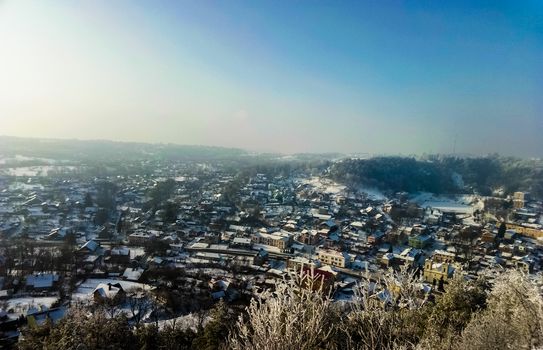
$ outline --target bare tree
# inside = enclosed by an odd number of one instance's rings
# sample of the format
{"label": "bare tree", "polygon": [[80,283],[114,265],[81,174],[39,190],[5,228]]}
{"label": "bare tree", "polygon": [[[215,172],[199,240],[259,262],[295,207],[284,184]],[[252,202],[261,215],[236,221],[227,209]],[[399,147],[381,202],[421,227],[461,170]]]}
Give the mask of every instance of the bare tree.
{"label": "bare tree", "polygon": [[134,321],[136,327],[140,326],[141,322],[145,316],[153,307],[153,302],[150,295],[147,291],[140,287],[129,290],[127,294],[127,302],[129,306],[131,314],[131,320]]}
{"label": "bare tree", "polygon": [[121,298],[117,297],[106,297],[101,299],[98,309],[106,314],[111,318],[113,318],[121,314],[121,306],[122,302]]}

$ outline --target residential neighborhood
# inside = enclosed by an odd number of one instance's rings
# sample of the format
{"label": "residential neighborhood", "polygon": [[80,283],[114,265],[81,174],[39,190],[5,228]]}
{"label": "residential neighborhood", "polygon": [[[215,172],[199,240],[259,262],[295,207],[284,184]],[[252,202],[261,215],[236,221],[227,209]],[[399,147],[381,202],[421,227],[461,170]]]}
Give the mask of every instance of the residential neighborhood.
{"label": "residential neighborhood", "polygon": [[16,167],[3,171],[0,176],[0,316],[1,341],[4,345],[16,341],[21,327],[61,319],[72,305],[103,306],[113,316],[123,312],[132,323],[150,323],[187,318],[212,308],[220,299],[232,305],[246,305],[257,292],[274,289],[277,283],[294,274],[310,275],[319,282],[310,287],[325,291],[337,302],[347,303],[356,297],[353,285],[362,280],[378,280],[404,268],[416,275],[422,297],[441,294],[456,273],[475,280],[482,273],[507,269],[517,269],[534,276],[543,269],[543,204],[525,192],[516,192],[509,196],[445,195],[397,192],[387,196],[373,188],[354,188],[335,182],[325,172],[296,169],[288,173],[272,170],[241,173],[226,162],[213,162],[170,162],[153,164],[152,172],[117,175],[100,175],[83,168],[47,173],[28,172]]}

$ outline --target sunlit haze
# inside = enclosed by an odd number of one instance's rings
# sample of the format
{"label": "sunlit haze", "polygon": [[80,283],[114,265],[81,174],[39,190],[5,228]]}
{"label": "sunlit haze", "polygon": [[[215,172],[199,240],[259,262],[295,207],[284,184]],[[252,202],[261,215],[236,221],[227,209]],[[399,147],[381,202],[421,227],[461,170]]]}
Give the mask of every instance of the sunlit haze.
{"label": "sunlit haze", "polygon": [[247,150],[281,152],[349,152],[401,154],[442,153],[498,154],[543,157],[543,3],[539,1],[338,1],[244,1],[15,1],[0,1],[0,135],[57,138],[100,139],[239,147]]}

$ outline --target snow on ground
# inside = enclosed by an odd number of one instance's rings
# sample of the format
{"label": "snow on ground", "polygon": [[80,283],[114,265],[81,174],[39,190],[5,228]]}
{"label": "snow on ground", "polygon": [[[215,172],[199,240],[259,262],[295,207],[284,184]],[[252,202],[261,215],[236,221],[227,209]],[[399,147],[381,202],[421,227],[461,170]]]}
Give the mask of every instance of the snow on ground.
{"label": "snow on ground", "polygon": [[11,191],[21,190],[26,191],[32,191],[43,190],[44,186],[40,184],[30,183],[31,184],[25,183],[17,182],[9,185],[8,189]]}
{"label": "snow on ground", "polygon": [[365,193],[368,197],[369,199],[377,201],[383,201],[387,199],[385,195],[379,190],[375,188],[370,187],[366,187],[362,185],[361,185],[356,188],[358,192]]}
{"label": "snow on ground", "polygon": [[[314,187],[323,193],[330,194],[340,194],[346,190],[347,186],[342,185],[331,180],[315,176],[308,179],[298,179],[303,184],[308,184]],[[356,190],[361,193],[365,193],[370,199],[378,201],[382,200],[386,200],[386,196],[382,192],[375,188],[367,187],[361,185],[356,188]]]}
{"label": "snow on ground", "polygon": [[31,161],[38,161],[50,164],[54,164],[58,161],[51,159],[47,158],[33,157],[29,157],[21,155],[16,155],[13,157],[0,157],[0,164],[11,164],[20,162]]}
{"label": "snow on ground", "polygon": [[482,209],[484,205],[483,201],[478,196],[470,195],[448,196],[441,196],[426,192],[418,194],[411,200],[424,208],[429,207],[444,211],[454,212],[464,214],[472,214],[477,209]]}
{"label": "snow on ground", "polygon": [[281,253],[281,249],[277,247],[260,244],[253,244],[252,246],[252,250],[260,251],[260,249],[262,249],[268,252],[277,253]]}
{"label": "snow on ground", "polygon": [[31,177],[38,176],[47,176],[49,172],[54,171],[62,172],[63,171],[73,171],[77,168],[74,166],[63,166],[46,165],[42,166],[20,167],[6,168],[4,171],[6,175],[13,176],[27,176]]}
{"label": "snow on ground", "polygon": [[43,305],[47,308],[51,308],[51,305],[55,303],[59,299],[56,297],[17,297],[19,298],[14,298],[7,300],[8,306],[8,310],[13,309],[15,313],[22,314],[26,314],[29,308],[40,309]]}
{"label": "snow on ground", "polygon": [[231,273],[225,270],[217,268],[208,268],[202,267],[204,268],[190,267],[192,268],[187,268],[184,270],[188,273],[199,273],[199,272],[207,274],[213,276],[229,276],[232,274]]}
{"label": "snow on ground", "polygon": [[143,288],[148,290],[152,288],[148,285],[140,283],[127,281],[116,279],[109,279],[89,278],[80,284],[77,289],[75,293],[72,294],[72,300],[87,300],[91,298],[93,292],[98,285],[102,283],[105,284],[110,283],[114,284],[119,283],[125,291],[136,288]]}
{"label": "snow on ground", "polygon": [[[199,315],[190,313],[190,314],[166,320],[158,320],[158,326],[160,330],[167,326],[174,326],[181,329],[191,329],[196,332],[199,322]],[[205,316],[203,323],[204,327],[211,319],[211,316]]]}
{"label": "snow on ground", "polygon": [[330,180],[317,177],[313,177],[309,179],[303,179],[301,182],[305,184],[309,184],[318,189],[323,193],[332,194],[338,194],[345,190],[346,186],[337,183]]}

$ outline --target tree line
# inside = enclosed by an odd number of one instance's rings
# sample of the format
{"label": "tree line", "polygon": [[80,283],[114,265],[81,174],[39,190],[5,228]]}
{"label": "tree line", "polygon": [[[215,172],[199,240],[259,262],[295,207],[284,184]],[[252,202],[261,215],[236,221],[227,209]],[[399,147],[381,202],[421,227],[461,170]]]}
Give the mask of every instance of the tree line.
{"label": "tree line", "polygon": [[543,198],[543,160],[528,160],[494,155],[486,157],[466,158],[447,156],[427,156],[423,158],[403,157],[379,157],[367,159],[346,159],[332,164],[328,172],[329,176],[334,180],[351,185],[362,185],[374,187],[389,193],[405,191],[410,193],[420,191],[442,194],[448,194],[472,192],[483,195],[492,195],[495,189],[503,189],[505,194],[510,194],[516,191],[527,191],[537,198]]}

